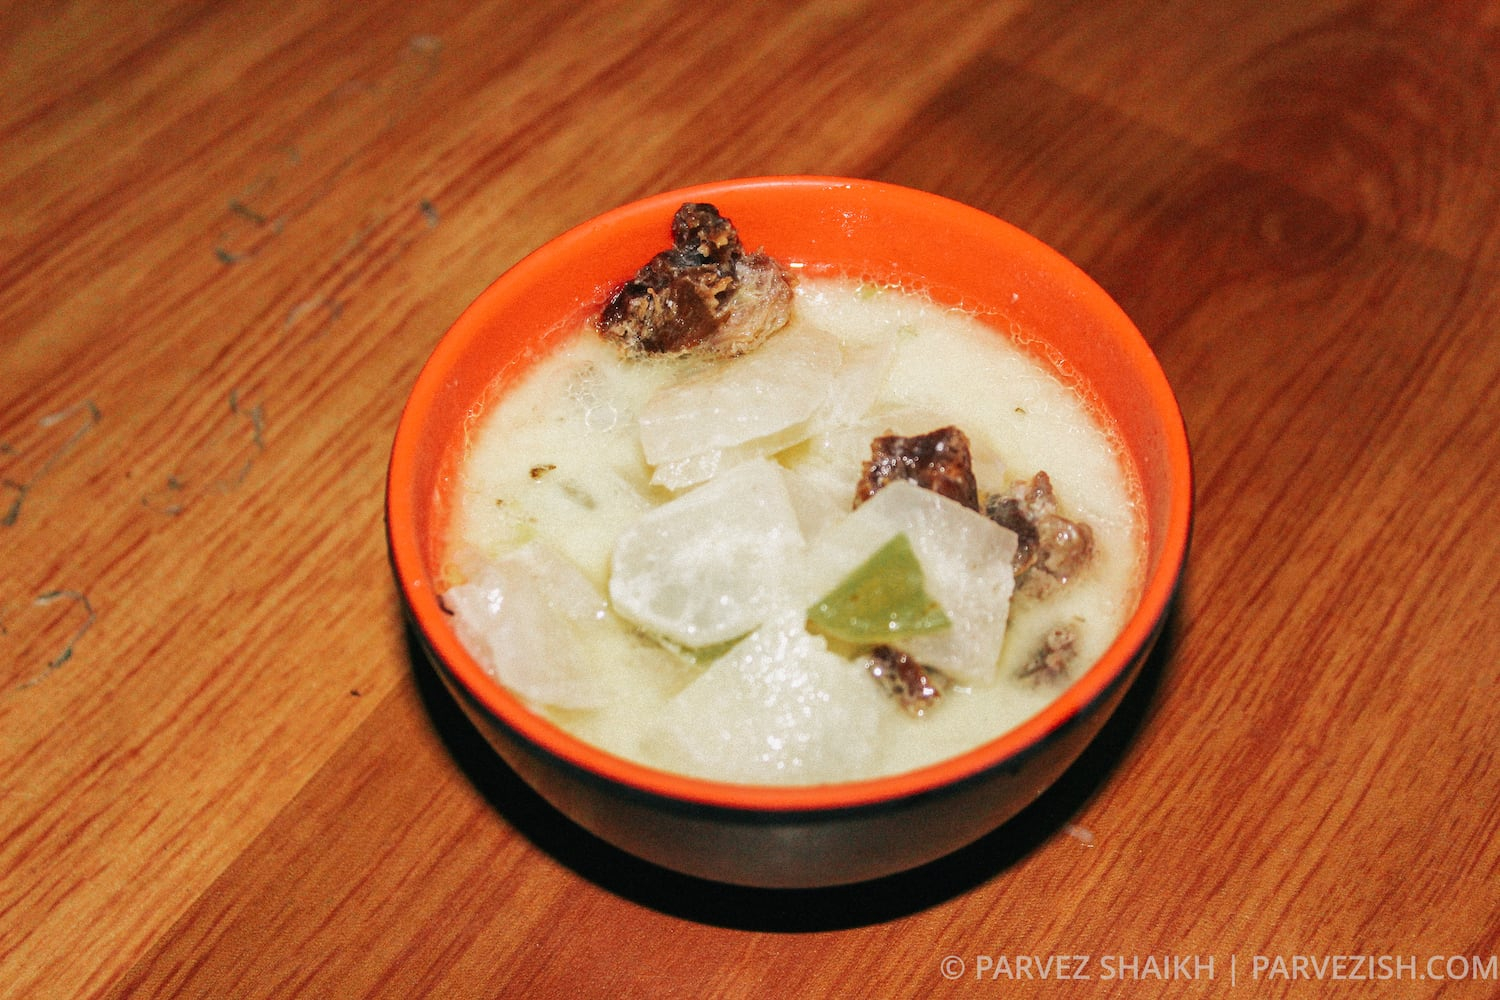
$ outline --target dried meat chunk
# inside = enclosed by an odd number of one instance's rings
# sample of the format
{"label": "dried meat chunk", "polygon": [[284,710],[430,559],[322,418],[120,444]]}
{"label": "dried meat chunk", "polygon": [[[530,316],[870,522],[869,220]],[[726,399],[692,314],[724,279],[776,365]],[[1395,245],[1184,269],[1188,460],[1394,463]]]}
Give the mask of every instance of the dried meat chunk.
{"label": "dried meat chunk", "polygon": [[598,321],[601,334],[632,354],[683,354],[700,351],[733,356],[751,350],[788,322],[792,304],[792,286],[781,266],[765,252],[746,253],[734,225],[711,204],[688,202],[679,207],[672,221],[673,246],[652,258],[608,300]]}
{"label": "dried meat chunk", "polygon": [[1068,679],[1071,669],[1078,657],[1078,638],[1076,626],[1071,623],[1063,623],[1049,630],[1038,647],[1017,673],[1018,678],[1031,680],[1036,685],[1061,683]]}
{"label": "dried meat chunk", "polygon": [[891,481],[905,480],[955,501],[972,510],[981,511],[969,443],[963,431],[951,425],[924,434],[910,437],[891,435],[875,438],[871,445],[872,458],[865,463],[856,491],[855,506],[862,503]]}
{"label": "dried meat chunk", "polygon": [[912,715],[920,716],[937,705],[948,682],[947,678],[937,670],[927,667],[909,655],[889,645],[882,644],[872,649],[867,661],[868,670],[887,693],[896,699],[903,710]]}
{"label": "dried meat chunk", "polygon": [[992,520],[1016,533],[1018,542],[1013,569],[1025,592],[1042,594],[1076,576],[1090,562],[1093,552],[1093,531],[1087,523],[1070,519],[1059,513],[1059,505],[1049,477],[1045,471],[1040,471],[1029,481],[1018,484],[1009,495],[992,495],[985,498],[984,511]]}
{"label": "dried meat chunk", "polygon": [[1018,578],[1025,573],[1036,563],[1040,537],[1036,525],[1027,515],[1020,500],[1014,497],[991,495],[985,499],[984,512],[993,520],[1017,535],[1017,546],[1013,562],[1013,571]]}

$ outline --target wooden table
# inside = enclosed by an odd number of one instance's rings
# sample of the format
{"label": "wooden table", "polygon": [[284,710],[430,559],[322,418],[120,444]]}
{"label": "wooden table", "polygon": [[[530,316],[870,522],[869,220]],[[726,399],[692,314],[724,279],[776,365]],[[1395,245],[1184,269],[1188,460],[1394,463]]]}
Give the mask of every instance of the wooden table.
{"label": "wooden table", "polygon": [[[1500,994],[1500,529],[1490,500],[1500,483],[1500,13],[1480,2],[790,4],[116,3],[10,4],[0,20],[0,987],[4,997],[579,996],[1492,996]],[[1123,709],[1077,767],[1014,823],[931,869],[852,889],[776,894],[707,885],[638,864],[562,821],[492,759],[415,651],[401,617],[382,539],[382,480],[395,421],[417,370],[450,321],[496,275],[553,234],[632,197],[705,179],[803,171],[872,177],[939,192],[1013,220],[1079,262],[1133,314],[1178,390],[1196,453],[1198,514],[1190,569],[1172,627]]]}

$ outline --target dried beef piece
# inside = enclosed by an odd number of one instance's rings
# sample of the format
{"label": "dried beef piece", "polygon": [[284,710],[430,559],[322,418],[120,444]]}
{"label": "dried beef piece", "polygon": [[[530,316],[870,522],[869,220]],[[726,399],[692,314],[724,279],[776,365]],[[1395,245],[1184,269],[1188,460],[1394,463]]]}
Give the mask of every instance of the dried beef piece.
{"label": "dried beef piece", "polygon": [[1018,543],[1013,569],[1024,591],[1042,595],[1055,586],[1067,582],[1090,562],[1093,551],[1093,531],[1087,523],[1062,517],[1049,477],[1045,471],[1039,471],[1030,481],[1018,484],[1010,496],[994,495],[985,498],[984,512],[993,520],[1017,533]]}
{"label": "dried beef piece", "polygon": [[731,275],[735,263],[743,256],[743,247],[736,230],[731,221],[721,215],[713,204],[688,202],[679,207],[673,218],[671,226],[675,252],[682,254],[689,262],[713,264],[722,274]]}
{"label": "dried beef piece", "polygon": [[935,669],[927,667],[905,653],[888,645],[879,645],[872,650],[867,661],[869,672],[908,714],[919,716],[935,706],[948,682],[947,678]]}
{"label": "dried beef piece", "polygon": [[980,511],[977,489],[968,439],[962,431],[952,425],[925,434],[909,437],[891,435],[875,438],[871,445],[872,459],[864,464],[856,492],[855,507],[861,504],[886,484],[895,480],[907,480],[955,501],[975,511]]}
{"label": "dried beef piece", "polygon": [[990,495],[985,500],[984,513],[992,520],[1016,534],[1017,546],[1013,561],[1013,572],[1018,578],[1036,563],[1039,545],[1039,533],[1035,524],[1026,514],[1019,498]]}
{"label": "dried beef piece", "polygon": [[730,355],[746,353],[788,322],[792,300],[790,283],[777,261],[762,252],[746,253],[734,225],[710,204],[689,202],[681,206],[672,219],[673,246],[652,258],[608,300],[599,319],[600,334],[635,354],[683,354],[696,351]]}
{"label": "dried beef piece", "polygon": [[1039,538],[1036,568],[1063,583],[1075,576],[1090,562],[1093,551],[1093,531],[1087,523],[1071,520],[1056,514],[1048,514],[1037,519],[1036,524]]}
{"label": "dried beef piece", "polygon": [[1047,633],[1039,647],[1017,672],[1017,678],[1029,679],[1039,686],[1045,683],[1060,683],[1067,680],[1072,666],[1078,656],[1077,643],[1078,639],[1076,626],[1070,622],[1055,627]]}

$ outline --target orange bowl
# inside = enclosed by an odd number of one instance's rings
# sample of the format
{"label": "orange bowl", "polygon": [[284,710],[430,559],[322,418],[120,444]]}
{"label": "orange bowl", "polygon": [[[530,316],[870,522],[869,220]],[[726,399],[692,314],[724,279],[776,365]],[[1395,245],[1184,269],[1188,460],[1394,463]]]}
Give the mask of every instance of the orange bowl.
{"label": "orange bowl", "polygon": [[[440,341],[418,378],[399,422],[389,468],[386,514],[390,556],[407,613],[439,676],[502,759],[559,811],[611,844],[670,869],[728,883],[767,887],[818,887],[862,881],[915,867],[970,843],[1010,818],[1044,791],[1087,746],[1134,679],[1164,624],[1187,553],[1192,499],[1190,456],[1181,414],[1160,366],[1134,325],[1102,289],[1061,255],[1014,227],[971,207],[928,193],[877,182],[823,177],[776,177],[725,181],[663,193],[608,212],[557,237],[516,264],[482,293]],[[1080,386],[1116,431],[1139,483],[1145,528],[1144,582],[1135,611],[1106,653],[1040,714],[970,751],[915,771],[863,781],[792,788],[728,784],[663,772],[602,751],[555,726],[493,680],[462,646],[438,600],[438,578],[467,425],[528,366],[597,311],[613,289],[668,242],[671,215],[684,200],[714,202],[753,246],[812,271],[826,271],[906,286],[989,320],[1001,337],[1024,330],[1024,346]]]}

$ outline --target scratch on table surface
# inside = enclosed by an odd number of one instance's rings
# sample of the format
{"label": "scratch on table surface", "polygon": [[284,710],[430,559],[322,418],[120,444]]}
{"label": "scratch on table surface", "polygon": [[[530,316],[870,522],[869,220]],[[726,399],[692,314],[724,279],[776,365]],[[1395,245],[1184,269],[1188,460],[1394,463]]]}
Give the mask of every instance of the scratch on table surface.
{"label": "scratch on table surface", "polygon": [[[44,592],[36,596],[31,603],[33,607],[43,608],[59,601],[71,601],[84,611],[84,620],[70,635],[60,650],[47,661],[40,672],[16,686],[17,691],[33,686],[71,660],[79,642],[97,621],[97,614],[86,594],[80,591],[71,589],[57,589]],[[8,636],[10,632],[5,620],[5,609],[0,608],[0,636]]]}
{"label": "scratch on table surface", "polygon": [[[37,427],[44,431],[56,426],[82,412],[84,418],[81,423],[46,456],[37,468],[24,478],[3,477],[0,481],[0,486],[14,494],[13,499],[0,517],[0,527],[10,527],[17,523],[26,499],[39,481],[52,471],[57,465],[101,419],[101,411],[92,400],[86,399],[71,406],[45,415],[38,419]],[[0,454],[11,456],[21,453],[7,442],[0,450]]]}
{"label": "scratch on table surface", "polygon": [[257,225],[266,225],[270,220],[238,199],[231,199],[228,204],[229,211],[248,219]]}
{"label": "scratch on table surface", "polygon": [[438,213],[434,203],[424,199],[418,202],[418,216],[426,223],[419,229],[411,224],[412,216],[407,213],[368,213],[332,253],[333,266],[324,280],[287,310],[283,318],[283,329],[290,329],[307,320],[309,316],[321,314],[321,320],[309,330],[310,336],[320,336],[343,316],[346,305],[353,300],[357,286],[373,271],[377,271],[403,257],[410,247],[438,224]]}
{"label": "scratch on table surface", "polygon": [[227,493],[241,486],[248,478],[257,459],[266,449],[266,423],[263,403],[248,406],[242,401],[237,389],[231,389],[228,395],[228,412],[233,419],[231,428],[193,451],[187,458],[188,465],[223,466],[224,444],[229,443],[234,450],[249,449],[243,460],[229,464],[227,471],[219,473],[177,470],[167,475],[161,488],[142,497],[142,503],[149,509],[168,516],[181,514],[193,498],[208,493]]}
{"label": "scratch on table surface", "polygon": [[330,296],[307,298],[288,310],[283,322],[283,329],[289,329],[295,326],[305,318],[316,311],[325,309],[326,315],[323,325],[328,325],[339,319],[343,311],[343,303]]}
{"label": "scratch on table surface", "polygon": [[[253,260],[293,223],[329,195],[349,168],[360,159],[379,137],[407,118],[418,105],[416,101],[429,79],[438,73],[443,42],[434,35],[418,34],[410,37],[392,66],[374,79],[354,78],[337,85],[322,97],[305,123],[274,146],[276,155],[247,186],[226,200],[212,249],[216,260],[228,267]],[[429,226],[436,224],[435,214],[427,216]]]}
{"label": "scratch on table surface", "polygon": [[232,226],[221,233],[214,247],[214,254],[222,264],[233,265],[253,258],[260,248],[259,241],[248,249],[236,249],[229,246],[247,223],[250,230],[263,237],[279,236],[285,227],[286,219],[284,215],[273,215],[256,206],[274,196],[279,178],[273,172],[262,175],[226,202],[226,210],[231,218]]}
{"label": "scratch on table surface", "polygon": [[393,80],[397,87],[410,86],[413,82],[418,83],[435,75],[440,68],[440,57],[443,47],[443,43],[440,37],[428,34],[417,34],[410,38],[405,49],[402,53],[397,71],[393,76]]}
{"label": "scratch on table surface", "polygon": [[252,444],[257,452],[264,450],[264,410],[263,405],[257,404],[247,410],[240,405],[237,389],[231,389],[229,396],[229,405],[231,413],[245,417],[249,420],[252,430]]}

